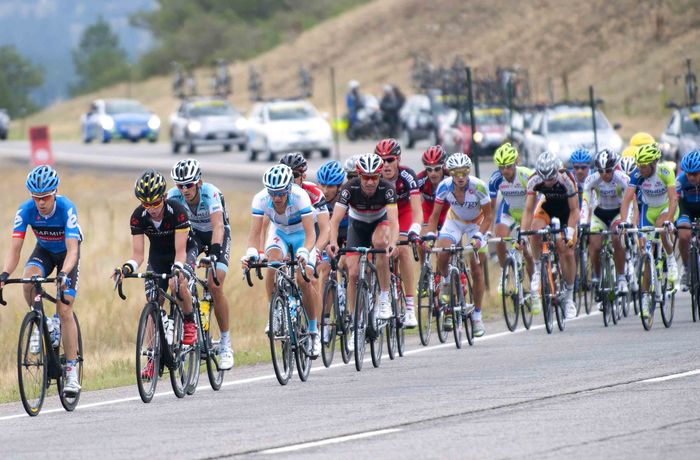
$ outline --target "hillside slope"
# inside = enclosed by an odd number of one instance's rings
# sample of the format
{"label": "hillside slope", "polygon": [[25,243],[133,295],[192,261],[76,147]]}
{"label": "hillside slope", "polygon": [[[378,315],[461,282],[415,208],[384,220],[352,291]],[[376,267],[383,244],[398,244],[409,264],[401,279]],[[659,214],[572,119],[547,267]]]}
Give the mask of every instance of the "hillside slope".
{"label": "hillside slope", "polygon": [[[449,64],[455,55],[462,56],[468,65],[477,68],[517,65],[529,68],[535,96],[544,99],[547,78],[553,78],[556,96],[562,96],[561,75],[567,72],[571,97],[586,98],[588,85],[593,84],[598,95],[606,100],[606,110],[614,120],[623,120],[625,133],[642,128],[658,133],[666,117],[662,102],[669,96],[680,96],[682,87],[673,84],[673,77],[680,74],[685,57],[693,58],[700,72],[700,11],[695,0],[589,0],[585,2],[558,0],[536,0],[528,2],[513,0],[377,0],[324,23],[302,34],[298,38],[248,62],[232,65],[236,106],[246,109],[249,105],[246,90],[248,65],[253,64],[263,71],[266,96],[295,94],[299,62],[311,67],[316,80],[314,102],[321,108],[330,112],[329,67],[335,66],[340,112],[347,79],[355,78],[361,81],[365,90],[379,93],[382,83],[393,82],[408,91],[412,51],[429,52],[435,62]],[[33,117],[29,123],[50,122],[54,134],[60,137],[77,137],[77,118],[94,96],[126,95],[127,85],[119,85],[96,94],[58,104]],[[131,94],[159,113],[165,119],[177,104],[170,96],[169,77],[131,84]]]}

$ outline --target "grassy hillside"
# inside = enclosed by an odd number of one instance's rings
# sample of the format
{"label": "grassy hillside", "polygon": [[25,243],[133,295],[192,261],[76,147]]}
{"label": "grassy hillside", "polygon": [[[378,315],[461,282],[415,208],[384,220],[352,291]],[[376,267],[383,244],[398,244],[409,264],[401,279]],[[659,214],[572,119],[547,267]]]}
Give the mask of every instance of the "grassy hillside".
{"label": "grassy hillside", "polygon": [[[553,78],[556,96],[562,96],[561,75],[567,72],[571,97],[585,98],[588,85],[593,84],[598,95],[606,100],[606,110],[612,119],[623,122],[623,134],[642,128],[657,134],[662,129],[667,113],[662,104],[670,96],[680,97],[682,88],[673,84],[673,77],[680,75],[685,57],[693,58],[700,72],[700,11],[695,0],[590,0],[583,2],[544,0],[525,2],[514,0],[377,0],[327,21],[300,35],[296,40],[278,47],[250,61],[232,65],[236,106],[246,109],[249,105],[246,90],[248,65],[252,63],[263,71],[266,96],[295,93],[298,64],[303,62],[313,69],[316,80],[314,101],[321,109],[330,111],[329,67],[335,65],[340,105],[347,80],[357,77],[366,90],[379,93],[382,83],[393,82],[408,90],[412,51],[429,52],[435,62],[450,63],[455,55],[462,56],[471,67],[486,68],[518,64],[529,69],[536,97],[544,99],[547,78]],[[122,84],[95,94],[58,104],[32,117],[28,123],[50,123],[53,135],[63,138],[78,137],[78,116],[95,96],[126,95],[128,85]],[[177,104],[170,96],[170,78],[162,77],[131,85],[131,93],[166,119]]]}

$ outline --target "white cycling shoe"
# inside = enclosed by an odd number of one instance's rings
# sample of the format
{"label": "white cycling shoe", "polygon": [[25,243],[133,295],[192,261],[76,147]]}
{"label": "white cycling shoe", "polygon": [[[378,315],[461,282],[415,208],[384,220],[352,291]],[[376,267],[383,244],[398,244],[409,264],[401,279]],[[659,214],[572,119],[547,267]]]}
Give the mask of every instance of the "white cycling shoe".
{"label": "white cycling shoe", "polygon": [[314,359],[318,357],[321,353],[322,344],[321,343],[321,338],[319,334],[317,333],[311,333],[312,342],[311,353],[311,358]]}
{"label": "white cycling shoe", "polygon": [[355,348],[355,335],[354,331],[352,332],[351,332],[348,338],[347,345],[347,349],[349,353],[353,353]]}
{"label": "white cycling shoe", "polygon": [[388,298],[385,300],[379,300],[379,309],[377,313],[377,318],[383,320],[390,319],[393,315],[391,304],[391,302]]}
{"label": "white cycling shoe", "polygon": [[417,327],[418,324],[414,309],[406,309],[406,314],[404,318],[403,325],[405,328],[409,328],[409,329]]}
{"label": "white cycling shoe", "polygon": [[71,397],[75,397],[79,393],[81,389],[81,385],[79,383],[77,373],[75,370],[71,371],[67,370],[66,382],[63,388],[63,392],[64,396]]}
{"label": "white cycling shoe", "polygon": [[670,281],[675,283],[678,279],[678,268],[677,263],[674,257],[670,255],[667,259],[668,275],[669,282]]}
{"label": "white cycling shoe", "polygon": [[617,294],[620,295],[626,295],[628,292],[628,285],[626,279],[619,279],[617,283]]}
{"label": "white cycling shoe", "polygon": [[565,318],[568,319],[572,319],[576,317],[576,306],[573,300],[568,298],[565,302]]}
{"label": "white cycling shoe", "polygon": [[222,370],[230,370],[234,365],[234,354],[232,349],[230,345],[226,345],[224,346],[220,346],[218,351],[219,359],[219,368]]}
{"label": "white cycling shoe", "polygon": [[536,294],[538,298],[539,297],[540,287],[540,276],[541,276],[539,271],[534,271],[534,272],[531,279],[531,295],[534,297]]}

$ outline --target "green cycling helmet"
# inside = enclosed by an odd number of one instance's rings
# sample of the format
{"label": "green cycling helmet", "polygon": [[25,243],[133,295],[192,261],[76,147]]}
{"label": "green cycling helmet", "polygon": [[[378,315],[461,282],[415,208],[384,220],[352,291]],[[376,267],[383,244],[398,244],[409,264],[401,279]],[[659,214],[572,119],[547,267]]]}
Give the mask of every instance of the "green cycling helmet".
{"label": "green cycling helmet", "polygon": [[635,154],[635,162],[639,165],[647,165],[663,157],[661,151],[656,143],[640,145]]}
{"label": "green cycling helmet", "polygon": [[518,153],[516,149],[509,143],[504,143],[495,151],[493,159],[495,164],[500,167],[501,166],[507,166],[512,165],[516,163],[518,157]]}

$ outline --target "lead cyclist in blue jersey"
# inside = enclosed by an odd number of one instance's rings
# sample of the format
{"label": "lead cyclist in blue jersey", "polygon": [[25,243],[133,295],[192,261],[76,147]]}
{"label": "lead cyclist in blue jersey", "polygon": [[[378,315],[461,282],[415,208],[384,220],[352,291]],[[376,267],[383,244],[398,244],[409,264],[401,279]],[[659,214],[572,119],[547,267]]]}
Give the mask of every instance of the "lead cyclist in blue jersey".
{"label": "lead cyclist in blue jersey", "polygon": [[219,285],[213,282],[213,275],[209,274],[208,285],[214,301],[214,311],[220,331],[219,352],[219,367],[224,370],[230,370],[234,364],[234,359],[229,330],[229,303],[223,291],[223,287],[227,272],[230,254],[231,234],[224,198],[220,190],[213,185],[202,181],[199,161],[192,159],[185,159],[176,163],[171,171],[171,177],[177,186],[169,190],[167,198],[176,200],[186,209],[191,226],[193,239],[198,247],[197,253],[206,251],[216,268]]}
{"label": "lead cyclist in blue jersey", "polygon": [[679,238],[679,247],[682,259],[685,269],[682,277],[681,285],[685,291],[688,287],[688,277],[689,269],[688,265],[689,243],[691,235],[690,224],[697,219],[700,219],[700,150],[693,150],[685,155],[682,160],[680,166],[682,171],[676,179],[676,191],[679,198],[680,216],[677,221],[678,234]]}
{"label": "lead cyclist in blue jersey", "polygon": [[[65,304],[58,298],[56,308],[60,319],[63,343],[67,361],[66,374],[66,383],[63,389],[64,395],[70,397],[77,395],[81,388],[77,373],[77,330],[73,315],[72,305],[76,295],[79,272],[79,249],[82,236],[78,222],[76,209],[72,202],[65,197],[57,194],[59,179],[57,172],[48,165],[35,167],[28,175],[25,184],[32,197],[20,205],[15,217],[10,250],[5,259],[3,271],[0,275],[0,290],[18,264],[28,225],[32,227],[37,243],[24,268],[23,277],[39,276],[46,277],[56,268],[59,289],[63,289]],[[24,284],[24,293],[26,301],[31,304],[34,296],[32,284]]]}

